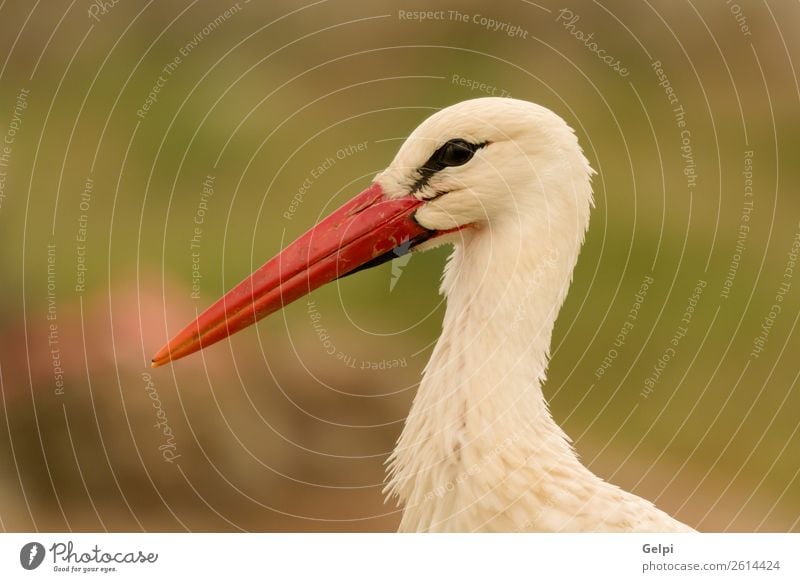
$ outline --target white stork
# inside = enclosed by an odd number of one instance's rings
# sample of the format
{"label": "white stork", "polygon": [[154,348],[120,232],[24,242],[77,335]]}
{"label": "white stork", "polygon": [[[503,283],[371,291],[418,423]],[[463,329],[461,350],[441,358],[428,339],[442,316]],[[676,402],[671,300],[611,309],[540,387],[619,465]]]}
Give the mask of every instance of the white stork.
{"label": "white stork", "polygon": [[388,168],[376,176],[371,186],[314,227],[210,307],[159,351],[152,363],[157,367],[219,341],[317,288],[344,275],[388,261],[407,249],[419,251],[447,242],[455,245],[441,284],[448,301],[442,331],[389,464],[388,490],[405,506],[400,531],[619,531],[664,532],[693,531],[645,500],[609,484],[582,465],[563,430],[552,419],[543,392],[553,325],[566,295],[588,224],[592,204],[591,169],[571,128],[558,115],[536,104],[508,98],[480,98],[459,103],[433,114],[410,135]]}

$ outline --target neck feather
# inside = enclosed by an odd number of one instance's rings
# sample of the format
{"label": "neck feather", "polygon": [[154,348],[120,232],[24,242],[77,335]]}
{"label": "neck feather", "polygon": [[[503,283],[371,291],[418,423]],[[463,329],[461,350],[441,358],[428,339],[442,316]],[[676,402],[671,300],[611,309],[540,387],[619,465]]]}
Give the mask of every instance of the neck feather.
{"label": "neck feather", "polygon": [[[390,460],[388,490],[406,505],[400,530],[413,531],[532,530],[601,530],[654,529],[663,531],[683,527],[647,502],[602,481],[580,463],[563,431],[552,419],[542,392],[554,324],[567,292],[587,224],[589,200],[583,209],[570,204],[560,208],[550,207],[546,222],[537,222],[534,213],[527,220],[493,224],[471,232],[457,246],[448,263],[441,290],[448,296],[442,335],[435,348],[397,446]],[[587,518],[588,506],[607,508]]]}
{"label": "neck feather", "polygon": [[[558,232],[549,224],[535,224],[533,220],[492,224],[471,232],[457,246],[447,265],[442,288],[448,299],[442,335],[425,370],[425,374],[391,462],[389,488],[409,506],[446,508],[458,495],[442,495],[467,473],[510,454],[531,454],[533,448],[539,460],[546,464],[579,464],[564,433],[551,418],[542,391],[554,323],[567,292],[585,228],[574,216],[572,228]],[[469,477],[471,487],[492,478],[488,470]],[[506,448],[494,455],[494,448]]]}

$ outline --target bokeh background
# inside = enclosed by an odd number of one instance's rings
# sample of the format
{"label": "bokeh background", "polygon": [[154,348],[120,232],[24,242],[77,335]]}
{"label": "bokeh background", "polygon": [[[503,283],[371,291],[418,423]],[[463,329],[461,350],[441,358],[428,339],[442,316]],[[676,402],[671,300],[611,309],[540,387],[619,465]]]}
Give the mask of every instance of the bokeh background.
{"label": "bokeh background", "polygon": [[[395,262],[331,285],[231,339],[169,367],[150,371],[149,359],[173,332],[316,220],[368,184],[414,127],[434,110],[461,100],[495,93],[535,101],[553,109],[573,125],[595,169],[596,210],[570,293],[557,325],[546,392],[556,417],[593,471],[647,498],[692,525],[706,531],[800,531],[799,337],[800,273],[794,261],[800,234],[800,89],[798,83],[800,7],[795,1],[622,1],[372,2],[50,1],[0,1],[0,359],[0,527],[4,530],[125,530],[392,531],[399,522],[399,509],[382,495],[384,463],[398,435],[441,325],[444,304],[436,291],[447,248]],[[691,324],[668,364],[659,364],[701,282]],[[614,342],[637,301],[640,315],[623,343]],[[426,21],[401,11],[444,11]],[[596,49],[620,62],[615,68],[601,60]]]}

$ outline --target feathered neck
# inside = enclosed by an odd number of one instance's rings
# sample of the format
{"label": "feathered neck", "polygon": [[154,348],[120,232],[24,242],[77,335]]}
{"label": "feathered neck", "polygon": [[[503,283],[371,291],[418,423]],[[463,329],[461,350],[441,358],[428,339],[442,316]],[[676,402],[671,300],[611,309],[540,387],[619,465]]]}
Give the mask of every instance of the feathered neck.
{"label": "feathered neck", "polygon": [[[464,235],[448,261],[442,286],[447,302],[442,335],[425,370],[424,377],[392,459],[389,487],[406,505],[405,525],[412,529],[449,529],[450,514],[462,496],[454,488],[474,490],[494,478],[503,478],[494,466],[478,475],[464,476],[491,461],[492,450],[499,446],[508,450],[498,452],[497,458],[520,451],[551,457],[550,465],[576,462],[566,436],[551,418],[542,391],[554,323],[567,292],[588,219],[588,207],[584,216],[575,216],[576,204],[559,209],[551,205],[549,217],[533,211],[527,220],[515,219],[485,225]],[[418,513],[417,508],[431,517],[431,523],[410,523],[408,516]],[[572,226],[558,230],[555,225]],[[438,527],[435,519],[444,520]]]}
{"label": "feathered neck", "polygon": [[[640,520],[656,519],[654,528],[661,531],[685,528],[648,503],[600,480],[580,463],[563,431],[552,419],[542,392],[554,324],[566,295],[588,221],[590,198],[583,192],[583,204],[564,196],[562,205],[552,204],[547,214],[533,213],[526,218],[487,225],[469,232],[456,247],[446,268],[441,291],[448,297],[442,335],[434,350],[395,451],[391,457],[387,489],[405,505],[401,531],[468,531],[483,530],[522,531],[647,529]],[[600,507],[593,516],[588,507]]]}

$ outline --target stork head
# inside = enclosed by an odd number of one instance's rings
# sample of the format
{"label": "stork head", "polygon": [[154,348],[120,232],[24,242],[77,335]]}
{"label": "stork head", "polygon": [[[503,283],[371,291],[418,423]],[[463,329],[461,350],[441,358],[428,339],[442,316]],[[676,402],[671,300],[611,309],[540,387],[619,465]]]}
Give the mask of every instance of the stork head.
{"label": "stork head", "polygon": [[[154,356],[153,367],[160,366],[210,345],[276,311],[322,285],[359,270],[376,266],[412,250],[420,250],[445,242],[453,242],[489,225],[520,221],[520,216],[547,213],[563,204],[579,212],[581,237],[587,223],[591,192],[586,186],[591,170],[570,127],[552,111],[529,102],[505,98],[481,98],[455,104],[430,116],[408,137],[387,169],[377,175],[370,187],[342,206],[245,279],[188,325]],[[579,176],[575,184],[563,185],[575,176]]]}

